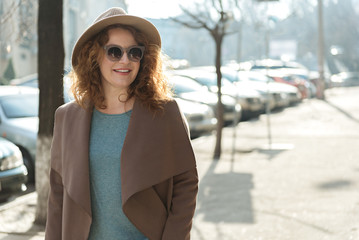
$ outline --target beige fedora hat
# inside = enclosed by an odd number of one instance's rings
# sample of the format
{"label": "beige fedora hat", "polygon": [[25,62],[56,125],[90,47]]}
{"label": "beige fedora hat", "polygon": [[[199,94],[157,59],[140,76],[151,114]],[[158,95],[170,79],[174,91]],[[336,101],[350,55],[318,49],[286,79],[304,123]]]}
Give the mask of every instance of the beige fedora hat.
{"label": "beige fedora hat", "polygon": [[121,8],[115,7],[107,10],[97,17],[93,24],[87,28],[79,38],[76,43],[73,50],[72,57],[72,66],[76,66],[77,62],[77,56],[80,50],[85,43],[90,39],[101,31],[108,26],[115,24],[120,24],[132,26],[146,35],[150,43],[155,44],[161,47],[161,38],[159,33],[155,26],[152,23],[145,19],[137,16],[129,15]]}

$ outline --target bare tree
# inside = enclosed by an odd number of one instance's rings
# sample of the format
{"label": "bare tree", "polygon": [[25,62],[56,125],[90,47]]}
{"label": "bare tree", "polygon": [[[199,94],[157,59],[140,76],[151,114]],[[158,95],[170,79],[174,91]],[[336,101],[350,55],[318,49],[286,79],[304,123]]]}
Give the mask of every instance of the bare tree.
{"label": "bare tree", "polygon": [[63,104],[63,87],[64,59],[63,30],[62,16],[63,8],[63,0],[39,0],[38,25],[38,70],[40,95],[39,100],[39,129],[37,141],[36,172],[36,188],[38,196],[36,212],[35,223],[44,225],[46,221],[47,211],[47,202],[49,189],[50,148],[52,140],[54,121],[54,114],[57,107]]}
{"label": "bare tree", "polygon": [[10,67],[11,68],[17,65],[16,57],[19,53],[13,50],[21,46],[21,49],[26,49],[30,57],[36,57],[35,53],[37,40],[36,26],[37,20],[37,1],[25,0],[13,0],[11,1],[5,1],[1,2],[0,13],[0,78],[1,84],[8,84],[10,80],[16,77],[19,77],[16,71],[14,71],[14,75],[5,75],[5,69]]}
{"label": "bare tree", "polygon": [[222,131],[224,123],[222,97],[221,89],[222,83],[221,63],[222,45],[224,37],[230,33],[228,30],[228,26],[232,19],[233,13],[232,11],[234,6],[238,6],[237,1],[226,1],[225,3],[221,0],[214,0],[210,1],[204,1],[203,4],[196,4],[196,12],[193,12],[181,6],[181,8],[184,13],[189,19],[184,20],[179,18],[172,18],[172,20],[189,28],[196,29],[204,29],[208,31],[215,42],[216,50],[215,62],[217,78],[218,95],[217,112],[216,114],[217,118],[217,126],[216,143],[213,155],[214,159],[219,159],[221,154]]}

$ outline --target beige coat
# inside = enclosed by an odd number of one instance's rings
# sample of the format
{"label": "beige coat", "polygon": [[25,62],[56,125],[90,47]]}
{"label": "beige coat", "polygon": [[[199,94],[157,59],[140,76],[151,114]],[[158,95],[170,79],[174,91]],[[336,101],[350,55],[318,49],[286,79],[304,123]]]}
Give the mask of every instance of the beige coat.
{"label": "beige coat", "polygon": [[[184,120],[175,101],[170,101],[165,105],[164,112],[154,115],[144,107],[137,100],[134,105],[121,157],[122,203],[123,210],[131,222],[147,237],[151,240],[179,240],[190,239],[190,231],[196,203],[196,197],[198,189],[198,179],[194,155]],[[51,164],[50,181],[51,187],[48,206],[48,214],[45,240],[84,240],[88,238],[92,218],[89,179],[89,137],[92,114],[73,102],[64,105],[56,111],[55,124],[51,154]]]}

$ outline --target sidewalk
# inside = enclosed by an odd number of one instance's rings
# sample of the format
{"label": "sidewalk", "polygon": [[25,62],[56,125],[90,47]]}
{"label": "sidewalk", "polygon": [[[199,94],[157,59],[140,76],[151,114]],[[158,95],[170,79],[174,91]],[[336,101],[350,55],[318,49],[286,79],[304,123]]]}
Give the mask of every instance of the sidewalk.
{"label": "sidewalk", "polygon": [[0,240],[44,240],[44,228],[33,224],[35,212],[36,202],[37,197],[36,192],[32,192],[23,196],[18,197],[14,200],[4,205],[0,206]]}
{"label": "sidewalk", "polygon": [[[194,140],[193,144],[197,158],[200,183],[197,208],[192,231],[192,240],[235,240],[239,239],[252,240],[354,240],[359,239],[359,128],[359,87],[350,89],[331,89],[326,92],[327,100],[309,99],[298,105],[270,115],[271,145],[269,144],[267,118],[264,114],[260,119],[241,123],[235,128],[224,128],[223,133],[223,152],[220,160],[212,161],[212,155],[216,136],[206,136]],[[31,193],[0,207],[0,240],[39,240],[44,238],[43,228],[32,225],[36,201],[36,193]]]}
{"label": "sidewalk", "polygon": [[213,240],[217,239],[234,240],[240,239],[251,240],[340,240],[359,239],[359,98],[359,88],[350,89],[332,89],[327,91],[327,101],[314,99],[308,100],[294,107],[289,108],[270,116],[272,148],[268,148],[267,116],[261,116],[259,120],[240,123],[235,132],[235,138],[233,138],[233,129],[228,128],[223,131],[223,153],[220,161],[210,161],[211,156],[215,138],[211,137],[194,140],[194,147],[199,160],[200,187],[197,207],[192,234],[194,240]]}

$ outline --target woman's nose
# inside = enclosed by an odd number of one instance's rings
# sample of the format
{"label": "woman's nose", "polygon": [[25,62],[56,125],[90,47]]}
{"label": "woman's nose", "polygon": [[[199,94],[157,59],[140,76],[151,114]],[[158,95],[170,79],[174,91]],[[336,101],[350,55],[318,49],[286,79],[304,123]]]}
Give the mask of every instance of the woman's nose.
{"label": "woman's nose", "polygon": [[119,61],[120,62],[129,62],[130,61],[128,57],[127,52],[124,52]]}

